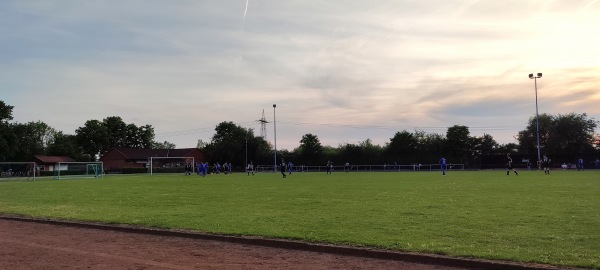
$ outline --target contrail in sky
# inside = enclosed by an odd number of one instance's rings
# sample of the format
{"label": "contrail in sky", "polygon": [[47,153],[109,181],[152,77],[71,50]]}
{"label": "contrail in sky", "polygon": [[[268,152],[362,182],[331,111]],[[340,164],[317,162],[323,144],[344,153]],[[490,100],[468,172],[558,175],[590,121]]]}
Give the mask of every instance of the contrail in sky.
{"label": "contrail in sky", "polygon": [[248,8],[249,0],[246,0],[246,5],[243,18],[245,20]]}

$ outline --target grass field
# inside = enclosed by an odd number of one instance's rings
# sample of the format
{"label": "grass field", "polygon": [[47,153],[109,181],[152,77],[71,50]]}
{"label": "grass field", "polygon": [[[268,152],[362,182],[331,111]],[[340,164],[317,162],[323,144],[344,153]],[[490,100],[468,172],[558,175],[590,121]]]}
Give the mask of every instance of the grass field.
{"label": "grass field", "polygon": [[438,172],[367,173],[297,173],[282,180],[280,174],[266,173],[249,176],[245,174],[197,176],[170,175],[138,176],[108,176],[101,179],[52,180],[30,182],[16,181],[0,183],[0,213],[110,223],[124,223],[163,228],[183,228],[212,233],[239,235],[248,235],[374,247],[397,250],[423,252],[468,257],[544,263],[567,266],[600,268],[600,171],[554,171],[550,176],[536,171],[521,171],[519,175],[506,176],[505,171],[462,172],[450,172],[445,178]]}

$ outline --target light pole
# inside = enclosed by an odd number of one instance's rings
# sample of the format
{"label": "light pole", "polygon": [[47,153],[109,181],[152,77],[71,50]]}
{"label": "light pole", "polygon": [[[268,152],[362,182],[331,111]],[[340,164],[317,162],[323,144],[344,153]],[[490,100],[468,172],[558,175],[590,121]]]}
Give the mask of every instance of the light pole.
{"label": "light pole", "polygon": [[273,124],[274,122],[274,171],[276,174],[277,170],[277,155],[276,138],[276,116],[275,112],[276,104],[273,104],[274,114],[274,119]]}
{"label": "light pole", "polygon": [[537,73],[537,77],[532,73],[528,75],[530,79],[534,79],[535,88],[536,108],[536,123],[537,143],[537,150],[538,162],[537,160],[538,167],[538,171],[540,167],[541,158],[540,151],[540,142],[539,123],[538,103],[537,92],[537,78],[541,78],[542,77],[542,73]]}

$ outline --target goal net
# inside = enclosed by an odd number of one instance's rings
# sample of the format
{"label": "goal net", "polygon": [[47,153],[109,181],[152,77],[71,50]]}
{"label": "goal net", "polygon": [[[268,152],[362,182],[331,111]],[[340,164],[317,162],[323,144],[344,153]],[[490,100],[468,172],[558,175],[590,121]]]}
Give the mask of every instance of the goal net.
{"label": "goal net", "polygon": [[0,162],[0,180],[35,180],[36,174],[36,164],[33,162]]}
{"label": "goal net", "polygon": [[103,162],[60,162],[56,164],[54,172],[54,179],[59,179],[82,178],[92,178],[103,177]]}
{"label": "goal net", "polygon": [[191,171],[188,172],[193,175],[196,171],[196,165],[194,157],[150,157],[147,165],[148,169],[148,173],[151,175],[159,173],[179,173],[183,174],[186,173],[186,167],[189,163],[191,166]]}

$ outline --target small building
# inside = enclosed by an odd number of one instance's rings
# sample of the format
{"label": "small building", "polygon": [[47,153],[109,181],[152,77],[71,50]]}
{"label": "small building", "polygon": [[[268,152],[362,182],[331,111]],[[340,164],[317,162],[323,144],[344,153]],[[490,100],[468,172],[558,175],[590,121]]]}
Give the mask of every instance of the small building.
{"label": "small building", "polygon": [[[118,172],[125,168],[146,168],[151,157],[186,157],[193,158],[195,162],[202,162],[206,161],[205,156],[200,149],[196,148],[172,149],[149,149],[127,148],[113,148],[103,155],[100,159],[103,163],[105,171],[114,172]],[[186,161],[178,161],[183,163]],[[186,164],[180,164],[183,166]]]}
{"label": "small building", "polygon": [[35,155],[34,157],[34,161],[39,171],[53,171],[62,170],[60,171],[68,170],[68,165],[66,164],[61,164],[61,168],[58,168],[58,163],[61,162],[75,162],[75,160],[70,157],[66,156],[51,156]]}

